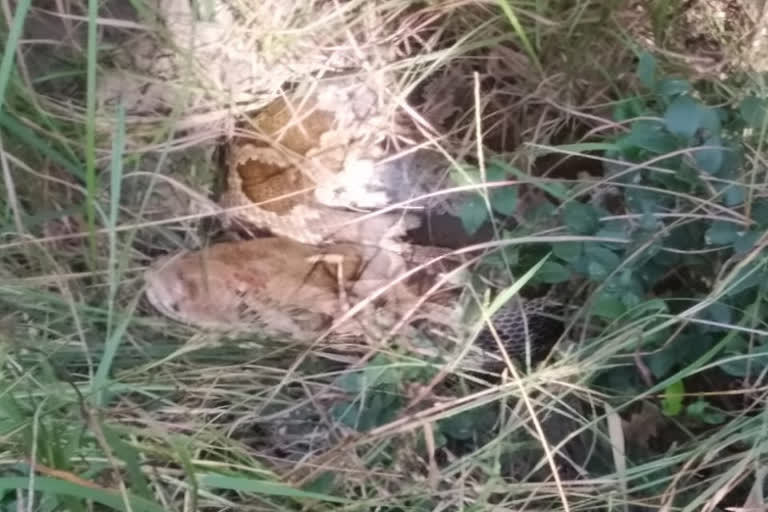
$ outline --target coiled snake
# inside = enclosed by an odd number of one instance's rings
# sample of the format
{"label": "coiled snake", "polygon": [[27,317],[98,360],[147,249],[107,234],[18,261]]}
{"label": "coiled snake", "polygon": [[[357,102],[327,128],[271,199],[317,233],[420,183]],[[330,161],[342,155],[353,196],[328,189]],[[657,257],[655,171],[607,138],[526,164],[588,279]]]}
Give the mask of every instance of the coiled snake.
{"label": "coiled snake", "polygon": [[[378,109],[374,89],[354,80],[333,80],[308,91],[301,89],[273,102],[243,125],[227,146],[226,184],[219,201],[226,209],[224,219],[271,232],[273,237],[217,244],[200,251],[158,259],[146,275],[148,300],[163,314],[185,323],[204,327],[251,328],[270,334],[309,340],[320,335],[346,315],[355,318],[336,327],[337,336],[370,334],[369,327],[395,323],[413,311],[421,318],[454,328],[465,323],[464,312],[450,292],[422,300],[420,292],[437,282],[447,267],[423,267],[430,259],[443,257],[442,265],[449,261],[446,248],[416,246],[403,240],[406,230],[419,224],[419,217],[406,208],[377,211],[440,189],[448,167],[435,164],[435,158],[390,159],[391,164],[378,163],[386,156],[380,134],[387,119]],[[493,318],[494,329],[510,352],[521,352],[529,339],[536,350],[557,338],[558,321],[549,316],[559,310],[543,299],[505,306]],[[478,345],[492,351],[497,343],[488,328],[479,336]],[[424,202],[431,211],[451,211],[449,198]],[[355,304],[367,301],[372,293],[377,299],[355,310]],[[391,284],[405,273],[415,274],[411,278]]]}
{"label": "coiled snake", "polygon": [[[391,210],[383,215],[373,215],[359,208],[381,208],[430,191],[441,179],[423,170],[374,165],[369,158],[380,156],[372,147],[371,116],[339,115],[340,121],[329,114],[344,112],[344,102],[300,115],[303,108],[295,108],[281,99],[255,118],[256,136],[235,138],[227,147],[226,188],[219,202],[228,208],[225,219],[272,233],[271,237],[219,243],[197,251],[165,256],[156,260],[146,274],[146,296],[159,313],[183,323],[204,328],[253,331],[270,336],[310,342],[324,336],[336,348],[346,339],[359,348],[361,339],[379,343],[388,329],[401,324],[401,334],[417,318],[447,328],[464,340],[467,326],[478,325],[466,319],[466,309],[459,300],[462,280],[448,279],[461,261],[452,260],[448,250],[403,242],[404,233],[419,220],[408,211]],[[499,341],[510,356],[519,356],[529,351],[536,360],[547,353],[562,334],[561,307],[547,297],[523,301],[511,301],[495,313],[474,340],[481,352],[499,354]],[[308,452],[328,449],[332,437],[311,405],[259,421],[267,430],[270,447],[303,459]],[[450,201],[431,203],[430,207],[450,212]],[[424,291],[434,288],[438,291],[425,298]],[[316,99],[313,109],[324,103]]]}

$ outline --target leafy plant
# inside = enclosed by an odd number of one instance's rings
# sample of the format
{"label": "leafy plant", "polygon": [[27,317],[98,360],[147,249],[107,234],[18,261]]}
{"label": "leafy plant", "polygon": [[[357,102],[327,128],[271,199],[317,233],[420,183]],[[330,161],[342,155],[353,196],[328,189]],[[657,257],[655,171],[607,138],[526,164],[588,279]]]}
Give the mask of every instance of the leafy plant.
{"label": "leafy plant", "polygon": [[351,428],[363,432],[385,424],[395,419],[407,403],[401,391],[402,383],[415,380],[423,380],[431,374],[428,366],[398,364],[386,355],[378,354],[360,371],[348,372],[337,379],[336,384],[348,395],[347,399],[337,401],[330,410],[334,419]]}
{"label": "leafy plant", "polygon": [[[750,348],[729,330],[732,325],[765,330],[762,319],[768,311],[762,301],[763,285],[768,277],[765,257],[758,253],[742,266],[737,265],[768,235],[768,202],[749,191],[746,151],[766,132],[768,105],[765,99],[749,94],[739,105],[707,105],[706,96],[684,78],[663,76],[653,55],[640,53],[636,75],[644,91],[616,102],[612,120],[626,128],[605,140],[604,180],[621,189],[621,216],[583,198],[580,183],[564,184],[565,198],[558,207],[547,200],[542,208],[545,212],[521,212],[526,224],[503,233],[506,238],[528,236],[544,227],[551,227],[553,213],[559,213],[559,230],[564,241],[510,246],[502,259],[516,271],[549,249],[553,255],[535,276],[534,282],[553,284],[579,279],[588,282],[594,291],[588,309],[593,322],[614,328],[642,323],[644,333],[640,341],[653,377],[661,381],[684,369],[695,372],[702,356],[711,359],[727,348],[728,360],[720,366],[725,372],[742,377],[763,371],[762,356],[749,355]],[[506,212],[517,197],[511,191],[500,195],[500,188],[487,195],[488,204],[480,195],[467,202],[461,215],[469,232],[487,220]],[[704,405],[684,405],[685,378],[679,378],[665,390],[663,408],[668,415],[686,414],[703,418]],[[707,301],[673,339],[670,318],[703,301]],[[487,174],[487,182],[499,181],[519,171],[496,161]],[[629,383],[625,370],[609,370],[631,387],[643,386],[642,382]],[[494,257],[485,261],[500,265],[502,258]]]}

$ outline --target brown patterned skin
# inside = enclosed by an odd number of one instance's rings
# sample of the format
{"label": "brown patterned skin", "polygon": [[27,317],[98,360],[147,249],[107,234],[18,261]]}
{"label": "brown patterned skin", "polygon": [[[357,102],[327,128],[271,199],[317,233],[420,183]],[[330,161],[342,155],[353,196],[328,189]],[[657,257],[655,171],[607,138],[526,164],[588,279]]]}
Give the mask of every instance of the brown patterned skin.
{"label": "brown patterned skin", "polygon": [[[288,335],[299,340],[310,340],[322,334],[354,305],[377,293],[408,270],[444,255],[446,251],[430,247],[412,247],[406,256],[377,248],[348,244],[336,244],[319,248],[276,236],[245,241],[219,243],[203,250],[158,259],[146,273],[147,298],[159,312],[185,324],[207,328],[260,331],[268,335]],[[413,278],[391,287],[362,310],[355,320],[342,324],[336,332],[340,336],[366,334],[370,321],[378,328],[387,327],[418,306],[419,317],[460,330],[464,314],[453,291],[421,302],[421,295],[451,266],[423,269]],[[550,349],[562,330],[562,324],[551,316],[561,311],[544,297],[524,302],[511,301],[493,316],[493,326],[507,350],[512,355],[523,353],[528,338],[535,353]],[[490,352],[498,352],[498,345],[487,326],[477,337],[478,347]]]}
{"label": "brown patterned skin", "polygon": [[[315,184],[309,174],[300,170],[309,151],[321,146],[321,135],[331,130],[334,123],[333,112],[317,109],[316,98],[310,97],[307,101],[297,100],[301,105],[294,106],[285,98],[279,98],[271,103],[244,127],[252,134],[235,138],[230,144],[229,179],[229,191],[241,190],[248,200],[261,205],[264,210],[286,215],[293,207],[312,200],[312,192]],[[300,119],[295,119],[297,108],[301,108],[300,114],[304,113]],[[273,199],[291,193],[286,199],[274,201]]]}
{"label": "brown patterned skin", "polygon": [[275,100],[244,124],[242,132],[227,145],[226,182],[220,202],[228,211],[227,216],[257,228],[307,244],[346,242],[375,244],[396,250],[405,231],[418,225],[418,218],[398,211],[368,216],[366,209],[377,209],[391,202],[373,162],[381,156],[380,141],[384,120],[376,111],[376,97],[363,84],[329,81],[312,90],[300,90]]}
{"label": "brown patterned skin", "polygon": [[279,163],[253,159],[248,156],[248,150],[253,146],[249,145],[242,145],[235,150],[235,154],[243,154],[235,162],[229,172],[236,173],[236,177],[229,180],[230,187],[238,187],[249,201],[259,205],[263,210],[280,215],[286,214],[296,207],[310,201],[314,183],[295,166],[286,166]]}
{"label": "brown patterned skin", "polygon": [[[156,261],[146,273],[147,298],[158,311],[180,322],[195,326],[222,329],[245,329],[264,332],[269,335],[288,335],[299,340],[309,340],[321,334],[353,306],[374,294],[414,265],[402,256],[378,248],[347,244],[336,244],[319,248],[277,237],[221,243],[202,250],[180,255],[163,257]],[[420,299],[409,285],[399,284],[388,289],[355,318],[363,322],[395,319],[408,312]],[[436,321],[453,322],[449,308],[435,304],[426,304],[426,314]],[[338,335],[360,335],[367,331],[356,322],[347,322],[338,329]],[[433,248],[425,248],[425,255],[415,255],[421,263],[432,256]]]}

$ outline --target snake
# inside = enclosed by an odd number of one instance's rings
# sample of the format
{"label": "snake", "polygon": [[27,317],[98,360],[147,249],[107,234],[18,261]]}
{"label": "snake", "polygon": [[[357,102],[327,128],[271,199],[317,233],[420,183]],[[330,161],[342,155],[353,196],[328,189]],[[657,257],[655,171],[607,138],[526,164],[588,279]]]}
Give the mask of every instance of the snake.
{"label": "snake", "polygon": [[[268,334],[310,339],[321,334],[351,307],[342,303],[349,298],[359,301],[430,258],[448,255],[448,249],[420,246],[404,240],[407,230],[418,226],[421,220],[409,210],[375,211],[441,189],[446,170],[427,151],[416,151],[399,158],[388,158],[381,136],[388,121],[373,87],[358,79],[339,78],[292,89],[242,121],[236,134],[223,145],[223,186],[217,201],[223,206],[225,224],[238,222],[269,233],[270,237],[218,244],[184,255],[158,259],[146,273],[147,297],[157,311],[175,320],[198,327],[252,328]],[[494,332],[512,354],[529,347],[544,347],[556,335],[558,322],[552,317],[562,312],[550,300],[516,301],[498,311],[476,340],[480,347],[491,349],[497,345]],[[433,300],[419,301],[419,292],[404,283],[391,287],[366,314],[377,321],[387,312],[396,321],[406,311],[419,305],[422,315],[437,323],[454,326],[462,322],[462,311]],[[454,209],[449,198],[426,200],[430,211],[446,212]],[[337,329],[339,336],[363,334],[346,324],[349,329]],[[418,273],[435,281],[436,274],[424,269]]]}
{"label": "snake", "polygon": [[[449,284],[431,296],[422,299],[423,292],[430,289],[458,264],[452,260],[440,268],[425,265],[450,253],[433,247],[409,246],[409,254],[404,254],[358,244],[338,243],[320,248],[283,237],[262,237],[254,239],[216,243],[204,249],[159,257],[146,272],[146,296],[152,306],[163,315],[183,324],[205,329],[251,331],[309,342],[321,336],[334,326],[330,342],[368,335],[392,327],[413,311],[417,314],[409,320],[421,319],[459,333],[469,325],[467,309],[459,300],[461,283]],[[498,339],[509,354],[518,355],[530,349],[535,356],[546,353],[562,332],[562,305],[547,296],[528,300],[511,300],[492,315],[490,325],[485,324],[474,342],[485,352],[498,352]],[[347,321],[339,322],[359,303],[364,303],[374,298]],[[416,271],[408,280],[391,284],[409,270]]]}
{"label": "snake", "polygon": [[[424,332],[411,326],[416,319],[463,336],[478,317],[467,319],[467,308],[459,299],[464,277],[451,274],[463,261],[451,258],[450,249],[412,244],[403,239],[408,228],[419,224],[409,211],[393,211],[377,216],[368,212],[434,189],[440,174],[425,172],[429,179],[421,181],[407,171],[423,159],[418,153],[383,168],[375,163],[382,153],[365,148],[376,142],[374,123],[364,115],[338,111],[361,103],[359,94],[335,88],[332,93],[315,92],[278,99],[247,122],[248,128],[224,145],[224,189],[218,200],[225,209],[224,220],[267,231],[270,235],[216,243],[196,250],[175,252],[156,259],[145,273],[146,297],[150,305],[165,317],[197,329],[260,333],[271,338],[313,342],[324,335],[330,347],[349,346],[365,350],[367,340],[377,344],[393,326],[400,325],[403,339],[414,339]],[[498,309],[476,334],[474,343],[481,353],[498,355],[501,347],[510,357],[539,359],[547,355],[563,332],[562,306],[547,296],[525,300],[512,300]],[[275,448],[281,447],[283,457],[303,459],[307,453],[332,446],[329,433],[318,420],[315,404],[259,421]],[[429,206],[450,211],[450,206],[438,202]],[[432,296],[423,295],[443,281]],[[488,358],[484,366],[499,360]],[[397,280],[410,272],[409,279]]]}
{"label": "snake", "polygon": [[[193,251],[183,251],[156,259],[145,274],[147,300],[157,312],[177,322],[203,329],[246,330],[310,341],[337,323],[355,304],[402,274],[436,256],[431,248],[418,248],[404,240],[407,231],[418,226],[421,220],[406,207],[373,214],[377,210],[433,192],[445,184],[446,163],[432,152],[419,151],[382,163],[386,145],[380,135],[388,131],[391,121],[372,88],[342,80],[326,82],[322,87],[305,87],[281,96],[239,125],[237,134],[225,143],[224,190],[217,202],[224,208],[223,221],[267,231],[271,236],[250,240],[220,243]],[[482,350],[498,352],[498,341],[510,355],[520,355],[531,349],[536,355],[546,353],[560,335],[562,309],[550,300],[544,298],[511,302],[499,309],[474,340]],[[369,331],[358,326],[372,320],[399,321],[405,309],[425,309],[428,320],[457,325],[455,311],[432,297],[422,304],[414,283],[404,283],[383,294],[358,314],[362,322],[342,324],[335,333],[342,338],[363,338]],[[455,213],[455,204],[442,198],[414,202],[433,211]],[[426,271],[428,283],[434,283],[441,273]],[[221,69],[240,70],[249,66],[227,64]],[[162,2],[183,7],[188,2]],[[273,73],[261,73],[271,81]],[[449,304],[455,293],[447,293]]]}

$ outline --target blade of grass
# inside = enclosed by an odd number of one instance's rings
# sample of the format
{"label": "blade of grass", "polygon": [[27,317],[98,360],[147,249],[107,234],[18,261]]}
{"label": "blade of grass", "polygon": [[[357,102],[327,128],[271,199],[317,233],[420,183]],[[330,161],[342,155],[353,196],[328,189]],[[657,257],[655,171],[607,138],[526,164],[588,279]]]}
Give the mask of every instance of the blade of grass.
{"label": "blade of grass", "polygon": [[85,176],[79,165],[70,160],[55,149],[50,142],[40,138],[30,129],[15,119],[12,115],[5,111],[0,111],[0,127],[6,130],[35,152],[49,159],[56,164],[61,166],[71,174],[84,182]]}
{"label": "blade of grass", "polygon": [[3,52],[2,60],[0,62],[0,111],[4,110],[6,89],[13,70],[14,59],[18,45],[19,40],[24,26],[28,10],[32,0],[22,0],[17,3],[16,11],[13,18]]}
{"label": "blade of grass", "polygon": [[111,332],[114,308],[114,302],[120,279],[119,267],[121,258],[117,251],[117,233],[116,229],[119,219],[119,210],[123,170],[123,157],[125,133],[125,111],[122,102],[118,108],[115,132],[113,140],[110,171],[110,207],[108,221],[109,260],[108,265],[109,294],[108,303],[107,334],[109,336]]}
{"label": "blade of grass", "polygon": [[105,343],[104,352],[92,382],[91,389],[92,393],[90,401],[96,405],[103,405],[105,401],[105,392],[114,359],[121,340],[126,330],[133,320],[133,313],[141,297],[142,293],[137,293],[121,321],[109,336]]}
{"label": "blade of grass", "polygon": [[528,54],[533,64],[541,76],[544,76],[544,71],[536,52],[529,40],[525,31],[508,0],[498,0],[498,3],[519,38],[521,43]]}
{"label": "blade of grass", "polygon": [[189,452],[190,446],[194,451],[194,444],[183,438],[175,437],[170,440],[171,444],[186,476],[187,485],[189,486],[190,504],[190,510],[197,510],[197,497],[199,493],[200,484],[195,471],[195,466],[193,460],[193,456]]}
{"label": "blade of grass", "polygon": [[[129,496],[131,510],[125,507],[121,496],[115,491],[97,487],[95,483],[92,487],[60,479],[48,477],[36,477],[34,487],[35,491],[57,495],[69,496],[101,504],[116,510],[128,512],[166,512],[163,507],[149,500],[133,495]],[[30,478],[22,477],[5,477],[0,479],[0,494],[10,490],[26,490]]]}
{"label": "blade of grass", "polygon": [[6,130],[37,153],[47,158],[64,168],[71,174],[79,179],[84,180],[85,176],[79,166],[56,150],[49,142],[39,138],[34,132],[15,119],[12,115],[4,111],[0,113],[0,127]]}
{"label": "blade of grass", "polygon": [[253,492],[265,495],[291,497],[291,498],[317,500],[345,504],[351,504],[355,501],[330,495],[305,491],[291,487],[287,485],[276,482],[271,482],[244,477],[240,477],[212,474],[205,474],[198,477],[201,487],[217,488],[245,492]]}
{"label": "blade of grass", "polygon": [[[509,372],[519,388],[521,398],[533,421],[534,426],[551,469],[563,509],[567,512],[571,510],[568,497],[554,460],[554,456],[548,442],[540,421],[537,417],[530,398],[523,385],[519,373],[510,359],[495,331],[492,331]],[[492,330],[493,326],[491,320],[491,315],[516,294],[536,273],[552,254],[550,252],[542,258],[524,274],[511,286],[500,293],[492,303],[488,311],[483,311],[483,319]],[[530,372],[531,367],[530,350],[526,349],[526,365]]]}
{"label": "blade of grass", "polygon": [[89,233],[89,249],[90,261],[92,270],[96,270],[97,249],[96,242],[96,224],[95,203],[97,199],[95,130],[96,96],[96,68],[97,46],[97,32],[98,0],[88,0],[87,54],[86,95],[86,133],[85,148],[86,170],[85,177],[87,197],[85,206],[86,210],[86,220]]}
{"label": "blade of grass", "polygon": [[151,499],[152,493],[147,479],[141,470],[140,452],[133,446],[125,442],[120,438],[120,434],[106,425],[101,423],[101,429],[104,435],[105,439],[109,444],[115,455],[120,458],[125,465],[126,471],[132,485],[133,490],[139,495],[147,499]]}

